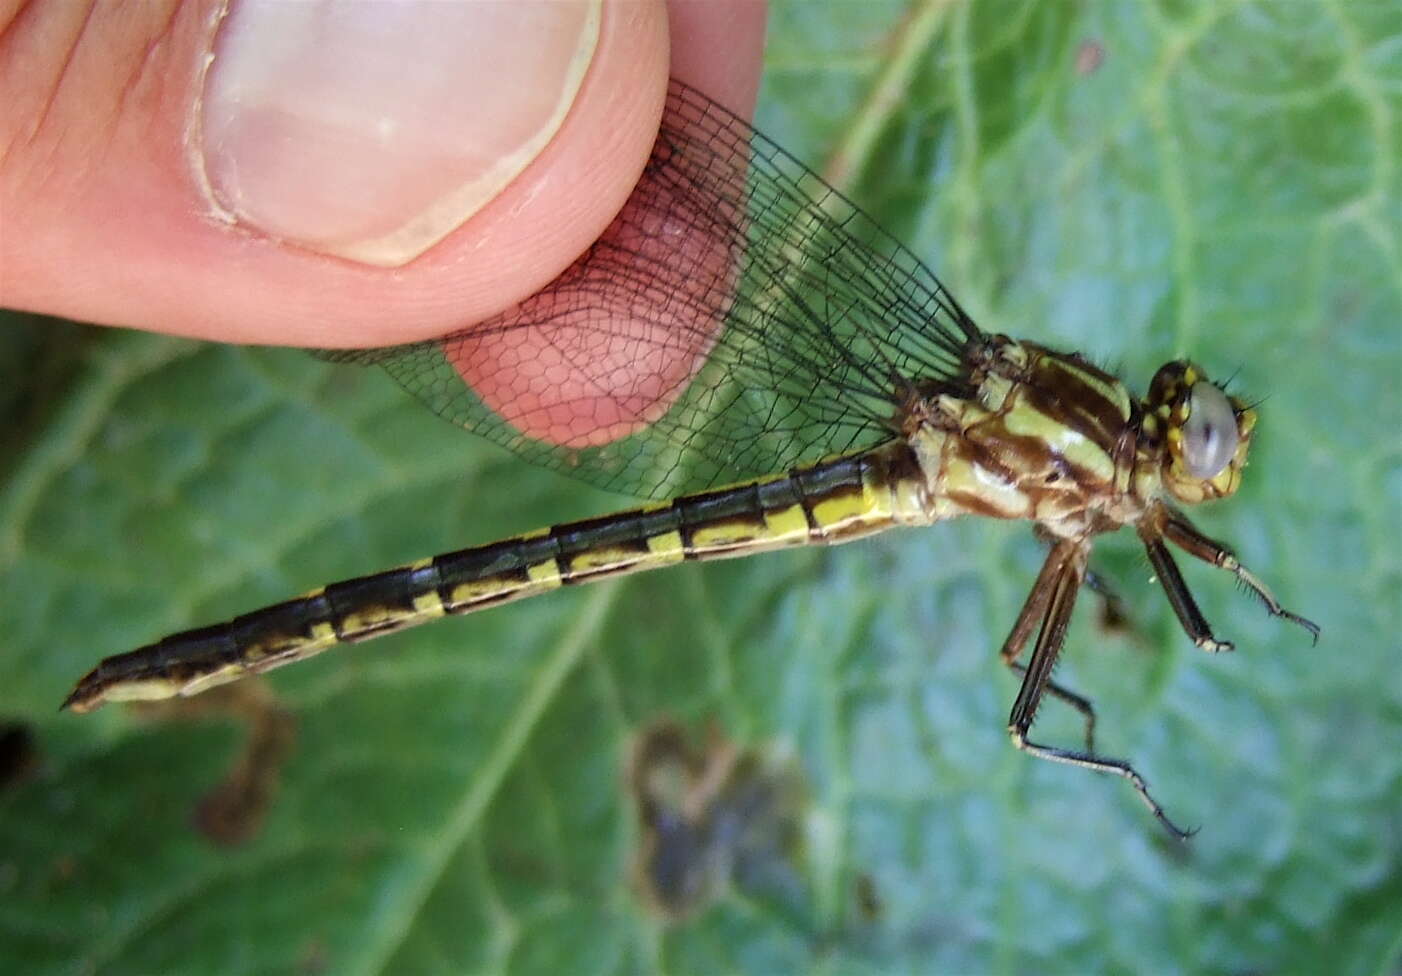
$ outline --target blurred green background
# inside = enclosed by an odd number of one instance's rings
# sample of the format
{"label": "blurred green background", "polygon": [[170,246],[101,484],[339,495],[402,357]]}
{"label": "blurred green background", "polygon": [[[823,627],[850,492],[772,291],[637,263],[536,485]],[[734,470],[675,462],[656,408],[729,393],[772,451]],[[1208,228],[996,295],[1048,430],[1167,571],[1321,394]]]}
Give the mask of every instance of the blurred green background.
{"label": "blurred green background", "polygon": [[[1239,496],[1196,516],[1324,632],[1318,648],[1203,565],[1185,569],[1207,616],[1239,651],[1209,659],[1184,639],[1129,534],[1103,541],[1095,564],[1127,598],[1131,630],[1105,630],[1083,603],[1058,677],[1096,700],[1102,750],[1135,760],[1173,816],[1203,829],[1188,846],[1170,844],[1124,783],[1017,755],[1003,731],[1017,682],[995,658],[1041,557],[1027,526],[967,521],[841,547],[684,568],[562,593],[351,648],[275,674],[268,684],[297,727],[264,823],[242,844],[216,845],[191,813],[240,756],[248,724],[219,713],[158,722],[117,706],[83,718],[54,710],[74,679],[101,657],[346,576],[630,503],[523,464],[440,423],[378,373],[326,366],[294,351],[245,350],[9,318],[0,333],[0,406],[7,418],[0,487],[0,721],[16,723],[0,748],[14,768],[0,790],[0,959],[9,973],[795,972],[1397,972],[1402,936],[1402,9],[1393,2],[824,4],[790,0],[774,5],[758,126],[831,177],[932,265],[984,327],[1083,351],[1141,389],[1160,362],[1185,353],[1265,401],[1253,461]],[[630,734],[664,713],[748,747],[789,750],[807,786],[798,889],[736,885],[688,921],[667,925],[641,907],[627,879],[639,833],[620,776]],[[1075,742],[1076,717],[1052,702],[1037,725],[1043,739]]]}

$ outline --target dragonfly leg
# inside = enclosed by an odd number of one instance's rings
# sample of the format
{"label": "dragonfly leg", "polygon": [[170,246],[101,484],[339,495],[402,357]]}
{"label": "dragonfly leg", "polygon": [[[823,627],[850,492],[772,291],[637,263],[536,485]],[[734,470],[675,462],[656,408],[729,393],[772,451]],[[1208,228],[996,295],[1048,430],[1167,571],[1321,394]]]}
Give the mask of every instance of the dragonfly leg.
{"label": "dragonfly leg", "polygon": [[[1096,717],[1093,703],[1087,698],[1048,678],[1045,688],[1046,692],[1067,704],[1081,714],[1084,725],[1084,734],[1085,752],[1094,754],[1094,740]],[[1009,667],[1016,673],[1025,678],[1027,667],[1017,662],[1007,662]]]}
{"label": "dragonfly leg", "polygon": [[[1049,555],[1000,653],[1000,657],[1009,668],[1025,679],[1029,669],[1018,661],[1038,620],[1045,615],[1047,600],[1051,592],[1057,572],[1064,560]],[[1089,699],[1048,678],[1044,682],[1045,690],[1080,713],[1083,719],[1085,748],[1087,753],[1094,753],[1094,737],[1096,718],[1093,705]]]}
{"label": "dragonfly leg", "polygon": [[1183,629],[1196,646],[1211,653],[1230,652],[1235,647],[1231,642],[1219,640],[1213,636],[1209,625],[1199,609],[1162,537],[1155,532],[1142,529],[1140,533],[1149,559],[1173,609]]}
{"label": "dragonfly leg", "polygon": [[1081,767],[1096,771],[1113,773],[1126,779],[1134,789],[1161,825],[1178,840],[1187,840],[1197,833],[1196,829],[1183,829],[1170,820],[1162,808],[1149,791],[1146,782],[1128,761],[1091,755],[1075,751],[1033,743],[1026,739],[1025,733],[1010,727],[1013,743],[1016,748],[1034,757]]}
{"label": "dragonfly leg", "polygon": [[[1100,612],[1098,617],[1101,629],[1108,632],[1121,632],[1132,636],[1134,630],[1133,621],[1126,608],[1126,604],[1112,583],[1104,576],[1092,569],[1088,569],[1086,573],[1084,583],[1101,601]],[[1058,538],[1040,524],[1035,524],[1033,534],[1050,548],[1057,544]]]}
{"label": "dragonfly leg", "polygon": [[1027,737],[1043,693],[1051,689],[1049,676],[1063,645],[1077,593],[1085,577],[1087,548],[1084,543],[1067,541],[1055,545],[1004,648],[1005,660],[1018,654],[1030,635],[1032,624],[1023,618],[1035,618],[1037,609],[1044,610],[1040,629],[1029,664],[1023,670],[1024,680],[1010,715],[1008,729],[1014,747],[1035,757],[1120,776],[1128,781],[1161,824],[1178,839],[1185,839],[1192,834],[1173,823],[1150,793],[1144,779],[1127,761],[1101,757],[1092,753],[1054,747],[1030,741]]}
{"label": "dragonfly leg", "polygon": [[1182,513],[1167,511],[1160,527],[1163,536],[1192,556],[1231,573],[1245,586],[1260,598],[1271,615],[1283,618],[1303,628],[1311,634],[1313,643],[1317,644],[1320,628],[1310,620],[1284,609],[1265,584],[1241,564],[1229,548],[1204,535]]}

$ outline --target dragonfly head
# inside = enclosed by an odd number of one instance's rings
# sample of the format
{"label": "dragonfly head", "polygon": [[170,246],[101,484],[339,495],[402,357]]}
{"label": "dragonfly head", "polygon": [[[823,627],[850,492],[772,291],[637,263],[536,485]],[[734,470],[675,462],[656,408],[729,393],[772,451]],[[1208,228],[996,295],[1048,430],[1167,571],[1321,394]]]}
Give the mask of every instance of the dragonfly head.
{"label": "dragonfly head", "polygon": [[1163,365],[1154,377],[1144,404],[1144,431],[1151,443],[1159,446],[1160,477],[1165,488],[1180,501],[1188,504],[1229,496],[1237,490],[1246,462],[1256,418],[1255,410],[1208,379],[1202,369],[1189,361],[1176,361]]}

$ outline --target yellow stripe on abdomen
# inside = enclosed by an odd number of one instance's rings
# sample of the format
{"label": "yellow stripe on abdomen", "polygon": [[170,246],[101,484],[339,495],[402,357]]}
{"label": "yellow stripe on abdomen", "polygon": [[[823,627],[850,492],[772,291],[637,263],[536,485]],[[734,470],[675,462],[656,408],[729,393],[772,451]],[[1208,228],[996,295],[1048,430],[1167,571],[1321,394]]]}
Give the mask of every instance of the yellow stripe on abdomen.
{"label": "yellow stripe on abdomen", "polygon": [[766,534],[769,538],[784,544],[799,544],[808,540],[810,534],[809,517],[801,503],[797,503],[786,507],[765,512],[764,517]]}
{"label": "yellow stripe on abdomen", "polygon": [[904,514],[896,496],[901,487],[870,466],[860,465],[858,482],[837,487],[822,497],[813,500],[808,509],[813,540],[830,544],[850,541],[890,527],[903,521]]}

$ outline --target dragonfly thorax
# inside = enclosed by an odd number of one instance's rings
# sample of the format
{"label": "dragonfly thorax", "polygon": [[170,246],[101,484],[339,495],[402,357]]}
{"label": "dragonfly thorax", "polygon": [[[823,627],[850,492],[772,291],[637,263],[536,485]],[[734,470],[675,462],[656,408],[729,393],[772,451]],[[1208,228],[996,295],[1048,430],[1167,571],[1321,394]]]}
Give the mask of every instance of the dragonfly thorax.
{"label": "dragonfly thorax", "polygon": [[1191,504],[1232,494],[1238,488],[1255,421],[1254,411],[1210,382],[1200,368],[1183,360],[1167,364],[1154,376],[1147,398],[1137,402],[1118,379],[1078,356],[994,335],[972,346],[966,355],[967,384],[930,390],[905,406],[901,426],[927,485],[928,517],[935,520],[966,514],[1033,520],[1058,538],[1081,538],[1139,522],[1167,501]]}
{"label": "dragonfly thorax", "polygon": [[969,393],[954,389],[927,397],[910,408],[915,423],[904,424],[909,444],[927,481],[934,519],[970,514],[1039,521],[1052,535],[1066,538],[1087,536],[1138,519],[1146,501],[1135,492],[1139,457],[1137,429],[1142,410],[1118,379],[1073,354],[1065,354],[1031,343],[994,335],[969,353]]}

